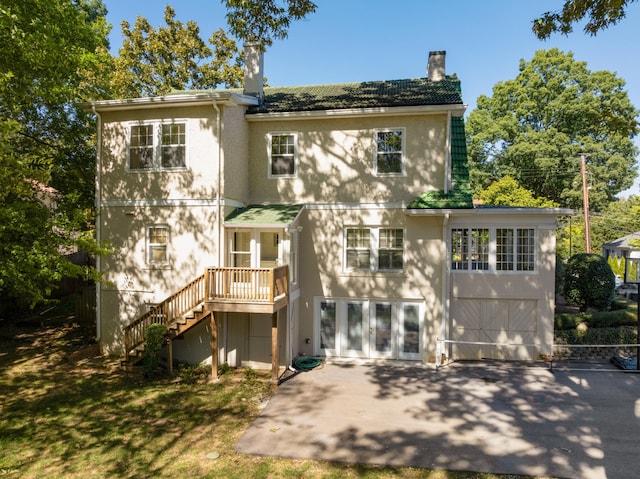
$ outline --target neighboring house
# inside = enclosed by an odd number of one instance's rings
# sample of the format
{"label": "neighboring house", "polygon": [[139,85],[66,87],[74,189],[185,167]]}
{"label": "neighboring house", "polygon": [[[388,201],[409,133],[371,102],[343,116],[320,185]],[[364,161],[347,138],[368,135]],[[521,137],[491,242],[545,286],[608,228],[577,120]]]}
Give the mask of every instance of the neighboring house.
{"label": "neighboring house", "polygon": [[618,259],[628,257],[630,252],[634,250],[640,250],[640,246],[635,246],[631,244],[634,242],[640,243],[640,230],[607,243],[603,244],[602,249],[602,256],[606,258],[612,257]]}
{"label": "neighboring house", "polygon": [[[522,347],[453,344],[444,352],[458,358],[535,358],[540,352],[530,344],[552,344],[553,329],[556,216],[570,211],[553,209],[473,207],[469,189],[461,88],[457,77],[445,75],[445,52],[430,52],[426,78],[278,88],[262,86],[262,54],[249,48],[245,89],[182,93],[161,97],[97,102],[89,106],[99,117],[99,140],[97,194],[99,239],[110,242],[117,252],[100,260],[99,267],[108,282],[98,288],[98,337],[103,353],[123,354],[141,342],[142,328],[151,322],[171,323],[172,341],[168,353],[173,360],[225,362],[232,366],[272,367],[274,373],[299,355],[435,361],[437,339],[477,342],[519,343]],[[126,326],[142,315],[134,327]]]}

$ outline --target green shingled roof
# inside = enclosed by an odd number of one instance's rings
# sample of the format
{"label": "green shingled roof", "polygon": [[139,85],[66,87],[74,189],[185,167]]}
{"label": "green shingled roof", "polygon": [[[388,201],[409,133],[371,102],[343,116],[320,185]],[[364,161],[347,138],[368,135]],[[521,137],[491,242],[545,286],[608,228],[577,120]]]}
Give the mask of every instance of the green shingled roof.
{"label": "green shingled roof", "polygon": [[225,226],[275,226],[282,227],[290,225],[295,219],[302,209],[303,205],[250,205],[244,208],[240,208],[235,210],[225,218]]}
{"label": "green shingled roof", "polygon": [[282,87],[265,87],[264,92],[264,103],[260,106],[249,108],[248,113],[297,112],[342,109],[412,106],[456,104],[462,104],[460,83],[456,76],[448,76],[440,81],[431,81],[425,78],[321,85]]}
{"label": "green shingled roof", "polygon": [[446,193],[441,190],[431,190],[424,193],[420,196],[416,198],[408,205],[408,209],[464,209],[473,208],[473,201],[469,186],[469,176],[464,121],[463,117],[451,117],[451,148],[452,188]]}

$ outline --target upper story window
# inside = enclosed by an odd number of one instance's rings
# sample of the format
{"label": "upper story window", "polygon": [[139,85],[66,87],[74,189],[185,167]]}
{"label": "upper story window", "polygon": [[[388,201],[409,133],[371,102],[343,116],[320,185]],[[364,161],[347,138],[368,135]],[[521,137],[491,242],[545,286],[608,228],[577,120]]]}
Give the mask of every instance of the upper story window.
{"label": "upper story window", "polygon": [[370,227],[351,227],[345,229],[345,271],[399,271],[403,270],[404,246],[404,230],[400,228]]}
{"label": "upper story window", "polygon": [[451,230],[451,269],[467,271],[532,272],[536,270],[536,230],[531,228],[456,228]]}
{"label": "upper story window", "polygon": [[147,228],[147,237],[146,241],[147,259],[148,264],[158,265],[167,264],[169,259],[168,254],[169,230],[168,226],[152,226]]}
{"label": "upper story window", "polygon": [[186,169],[186,122],[175,122],[169,123],[151,122],[142,124],[131,124],[129,132],[128,157],[128,165],[130,171],[154,171],[170,169]]}
{"label": "upper story window", "polygon": [[376,141],[375,174],[379,176],[388,176],[401,175],[405,173],[405,133],[404,129],[386,129],[375,131]]}
{"label": "upper story window", "polygon": [[153,158],[154,154],[153,149],[153,125],[132,125],[130,131],[129,154],[129,169],[149,169],[153,168]]}
{"label": "upper story window", "polygon": [[297,133],[272,133],[269,137],[269,177],[294,177],[297,172]]}
{"label": "upper story window", "polygon": [[161,164],[162,168],[182,168],[186,166],[185,158],[186,156],[186,131],[184,122],[175,124],[162,124],[162,130],[161,153]]}

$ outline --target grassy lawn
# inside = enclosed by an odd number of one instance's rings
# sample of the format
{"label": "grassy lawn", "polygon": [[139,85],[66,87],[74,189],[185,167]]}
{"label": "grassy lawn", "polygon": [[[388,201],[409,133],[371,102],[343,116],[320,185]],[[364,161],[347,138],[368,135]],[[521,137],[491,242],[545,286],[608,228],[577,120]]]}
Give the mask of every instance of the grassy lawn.
{"label": "grassy lawn", "polygon": [[269,374],[247,370],[229,371],[215,384],[180,384],[167,379],[149,382],[136,373],[120,371],[117,362],[96,356],[94,347],[86,346],[81,328],[62,317],[49,319],[43,324],[17,327],[6,322],[0,324],[0,477],[15,478],[205,478],[360,478],[497,479],[511,476],[420,469],[338,464],[309,460],[294,460],[244,455],[234,452],[233,445],[257,415],[270,394]]}

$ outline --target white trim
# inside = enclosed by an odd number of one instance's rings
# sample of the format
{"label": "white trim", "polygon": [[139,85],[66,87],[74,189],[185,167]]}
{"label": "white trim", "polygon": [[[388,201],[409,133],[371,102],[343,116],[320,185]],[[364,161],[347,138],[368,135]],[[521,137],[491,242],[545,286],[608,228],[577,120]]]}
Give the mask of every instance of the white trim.
{"label": "white trim", "polygon": [[91,111],[116,111],[136,109],[151,108],[175,107],[185,105],[192,106],[210,106],[212,101],[226,102],[233,106],[237,105],[254,106],[258,105],[258,99],[251,96],[229,92],[218,92],[200,93],[167,95],[163,96],[99,101],[90,103],[80,104],[81,108]]}
{"label": "white trim", "polygon": [[[406,155],[406,127],[397,127],[395,128],[378,128],[374,130],[373,146],[374,144],[373,153],[373,174],[377,177],[401,177],[406,176],[406,164],[407,160]],[[401,151],[400,149],[401,158],[400,171],[396,172],[382,173],[378,172],[378,156],[380,152],[378,149],[378,133],[393,133],[395,132],[400,132],[401,140]]]}
{"label": "white trim", "polygon": [[[181,206],[200,207],[206,207],[217,206],[218,204],[217,199],[207,199],[188,198],[184,199],[161,199],[119,200],[104,200],[98,207],[177,207]],[[231,206],[237,208],[245,207],[244,203],[234,200],[223,199],[221,203],[222,206]]]}
{"label": "white trim", "polygon": [[567,216],[573,214],[573,210],[566,208],[537,208],[503,207],[488,207],[461,209],[407,209],[406,214],[410,216],[442,216],[448,213],[451,217],[478,216],[484,216],[488,215],[495,216],[511,216],[534,215]]}
{"label": "white trim", "polygon": [[[190,128],[189,119],[184,118],[160,119],[133,121],[129,121],[124,123],[127,129],[125,144],[126,153],[125,172],[132,174],[143,174],[163,172],[183,172],[189,170],[189,140],[189,134]],[[170,167],[162,167],[162,144],[163,125],[184,125],[184,166]],[[130,159],[132,127],[152,126],[152,164],[150,168],[131,168],[131,157]]]}
{"label": "white trim", "polygon": [[245,115],[246,121],[285,121],[295,119],[313,119],[330,118],[349,117],[353,118],[379,116],[401,116],[421,114],[432,114],[436,115],[451,112],[452,116],[463,116],[467,106],[463,104],[454,104],[450,105],[432,105],[393,107],[367,108],[340,109],[313,111],[289,112],[251,113]]}
{"label": "white trim", "polygon": [[[270,179],[280,179],[297,178],[299,157],[298,144],[298,132],[294,131],[275,131],[267,133],[267,146],[268,164],[267,177]],[[289,174],[273,174],[272,169],[273,164],[272,159],[272,140],[274,136],[277,137],[293,136],[293,145],[294,149],[293,154],[293,173]]]}
{"label": "white trim", "polygon": [[[424,361],[426,339],[425,317],[426,307],[424,298],[393,298],[361,297],[334,297],[314,296],[313,301],[313,354],[318,356],[341,357],[383,358],[405,360],[417,360]],[[419,341],[419,353],[401,353],[401,348],[403,336],[400,331],[405,305],[418,305],[419,325],[418,337]],[[363,332],[363,342],[361,351],[347,350],[347,307],[348,303],[361,303],[363,308],[363,326],[369,326]],[[372,346],[375,339],[373,332],[375,328],[375,304],[391,305],[391,342],[389,351],[376,351]],[[321,329],[320,306],[323,302],[335,304],[335,341],[334,348],[321,349]]]}
{"label": "white trim", "polygon": [[383,203],[341,203],[337,202],[332,204],[323,203],[309,204],[305,204],[303,208],[310,210],[353,210],[351,209],[360,210],[378,210],[401,209],[406,209],[407,203],[403,202]]}
{"label": "white trim", "polygon": [[[515,226],[499,225],[479,225],[475,224],[467,225],[461,225],[451,224],[448,231],[448,257],[450,273],[457,275],[462,274],[485,275],[537,275],[539,272],[539,262],[541,254],[539,247],[539,228],[535,225],[530,225],[524,224]],[[488,269],[472,269],[473,258],[472,251],[472,234],[473,230],[488,230],[489,234],[488,255]],[[513,269],[505,270],[501,270],[497,268],[497,262],[498,258],[497,249],[497,229],[504,229],[513,231],[513,246],[512,259]],[[529,270],[525,269],[518,269],[518,230],[533,230],[533,269]],[[453,262],[451,252],[453,245],[452,230],[461,230],[465,231],[467,235],[466,262],[466,268],[455,269],[451,266]]]}
{"label": "white trim", "polygon": [[[147,266],[153,267],[166,266],[170,264],[170,236],[171,234],[169,224],[154,224],[146,226],[145,241],[145,262]],[[163,229],[166,233],[165,243],[151,243],[151,229]],[[165,249],[165,258],[161,261],[152,261],[152,246],[164,245]]]}
{"label": "white trim", "polygon": [[[342,274],[353,274],[372,273],[385,275],[390,274],[401,274],[405,272],[407,235],[405,226],[383,225],[369,225],[355,224],[353,225],[343,225],[343,236],[342,240],[343,250],[343,259]],[[400,250],[396,248],[380,248],[379,235],[381,230],[402,230],[402,268],[398,269],[384,269],[379,268],[379,254],[381,249],[390,250]],[[369,245],[368,249],[369,255],[369,268],[349,268],[347,265],[347,249],[364,251],[366,248],[347,248],[347,232],[349,229],[360,230],[369,230]]]}

